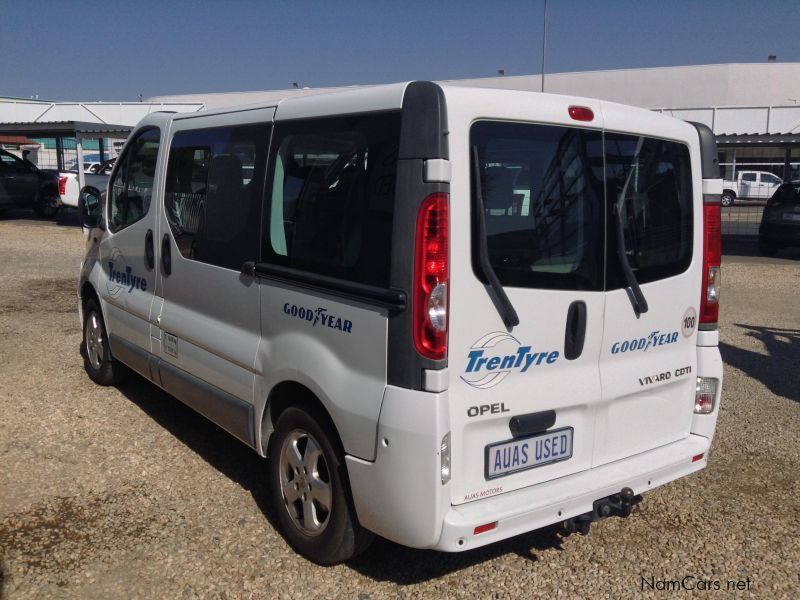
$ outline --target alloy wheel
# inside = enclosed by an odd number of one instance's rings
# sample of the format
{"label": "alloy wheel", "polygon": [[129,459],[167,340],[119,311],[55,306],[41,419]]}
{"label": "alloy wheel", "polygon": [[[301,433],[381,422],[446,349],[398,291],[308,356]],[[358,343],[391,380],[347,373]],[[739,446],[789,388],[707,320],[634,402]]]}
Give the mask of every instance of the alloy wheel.
{"label": "alloy wheel", "polygon": [[332,482],[327,462],[318,442],[307,431],[296,429],[288,435],[280,451],[280,483],[285,508],[288,512],[295,526],[308,536],[316,536],[323,532],[329,521],[332,505]]}

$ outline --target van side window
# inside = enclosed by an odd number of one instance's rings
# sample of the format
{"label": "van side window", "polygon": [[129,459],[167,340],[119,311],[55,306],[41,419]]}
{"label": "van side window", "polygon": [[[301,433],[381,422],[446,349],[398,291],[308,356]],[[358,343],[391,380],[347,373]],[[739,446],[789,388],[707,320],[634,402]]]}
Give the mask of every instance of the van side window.
{"label": "van side window", "polygon": [[271,188],[267,188],[270,199],[264,246],[264,260],[278,264],[355,282],[388,287],[389,281],[392,229],[400,122],[400,113],[385,113],[355,117],[319,119],[277,124],[271,158]]}
{"label": "van side window", "polygon": [[159,128],[148,128],[138,135],[130,144],[124,156],[119,159],[120,164],[110,185],[109,217],[108,222],[110,231],[117,232],[140,220],[147,214],[151,202],[160,138]]}
{"label": "van side window", "polygon": [[175,133],[170,149],[165,190],[165,210],[172,234],[183,257],[238,271],[246,260],[258,260],[261,205],[269,130],[268,123],[244,126],[209,128]]}
{"label": "van side window", "polygon": [[[693,228],[692,211],[692,182],[689,150],[685,145],[668,141],[607,132],[605,138],[607,192],[610,206],[621,200],[625,226],[624,231],[625,243],[628,259],[639,283],[645,283],[678,274],[687,269],[691,261]],[[617,262],[609,255],[607,287],[613,289],[628,286]],[[613,215],[609,211],[609,239],[613,239]],[[615,247],[608,252],[617,252]]]}

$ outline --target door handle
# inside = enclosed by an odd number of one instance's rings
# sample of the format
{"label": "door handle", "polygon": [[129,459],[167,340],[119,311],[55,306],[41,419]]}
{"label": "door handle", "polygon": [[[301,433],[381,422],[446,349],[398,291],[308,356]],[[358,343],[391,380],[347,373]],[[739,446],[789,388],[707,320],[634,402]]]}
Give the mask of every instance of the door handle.
{"label": "door handle", "polygon": [[153,234],[152,230],[148,229],[146,233],[145,240],[145,253],[146,265],[148,269],[152,270],[154,267],[154,245]]}
{"label": "door handle", "polygon": [[578,358],[582,353],[585,340],[587,317],[587,309],[585,301],[575,301],[570,304],[568,311],[565,334],[564,351],[564,355],[567,360],[573,360]]}
{"label": "door handle", "polygon": [[164,234],[162,239],[161,250],[161,258],[162,270],[165,276],[169,276],[171,273],[171,252],[169,238],[168,234]]}

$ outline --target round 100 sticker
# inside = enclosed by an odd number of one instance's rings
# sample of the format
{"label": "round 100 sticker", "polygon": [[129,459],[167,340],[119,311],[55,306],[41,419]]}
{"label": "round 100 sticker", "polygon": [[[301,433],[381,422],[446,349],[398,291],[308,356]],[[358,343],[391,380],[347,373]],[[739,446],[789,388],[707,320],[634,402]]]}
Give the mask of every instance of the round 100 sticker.
{"label": "round 100 sticker", "polygon": [[682,332],[683,337],[687,338],[691,336],[697,324],[697,315],[696,311],[692,306],[686,310],[684,314],[681,322]]}

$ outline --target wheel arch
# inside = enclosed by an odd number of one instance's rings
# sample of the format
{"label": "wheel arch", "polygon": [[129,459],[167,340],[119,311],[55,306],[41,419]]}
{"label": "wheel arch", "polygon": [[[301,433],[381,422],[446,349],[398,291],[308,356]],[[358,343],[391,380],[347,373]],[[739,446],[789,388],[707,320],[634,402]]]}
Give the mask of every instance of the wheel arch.
{"label": "wheel arch", "polygon": [[40,185],[37,195],[37,199],[41,198],[47,191],[53,191],[58,196],[58,184],[52,181],[46,181]]}
{"label": "wheel arch", "polygon": [[92,283],[87,280],[82,283],[80,287],[79,297],[80,299],[79,308],[79,312],[81,327],[84,325],[85,309],[87,303],[90,299],[94,299],[100,309],[102,316],[102,308],[99,297]]}
{"label": "wheel arch", "polygon": [[256,440],[259,445],[257,451],[263,456],[267,456],[270,438],[275,429],[276,424],[282,412],[291,407],[295,407],[305,409],[314,417],[323,422],[319,423],[328,429],[334,437],[332,441],[336,446],[338,451],[344,456],[344,448],[339,431],[329,411],[320,397],[304,384],[293,380],[284,380],[273,386],[269,393],[265,404],[257,423]]}
{"label": "wheel arch", "polygon": [[80,294],[81,308],[84,308],[86,304],[89,300],[94,300],[97,304],[102,316],[103,309],[99,294],[90,280],[85,280],[80,287]]}

